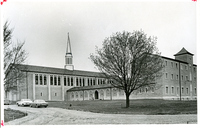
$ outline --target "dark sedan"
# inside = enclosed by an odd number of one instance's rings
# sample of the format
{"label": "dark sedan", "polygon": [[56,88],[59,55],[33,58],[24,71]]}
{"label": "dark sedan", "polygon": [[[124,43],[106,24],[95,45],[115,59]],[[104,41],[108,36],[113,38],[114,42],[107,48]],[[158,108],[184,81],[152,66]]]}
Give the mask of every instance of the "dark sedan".
{"label": "dark sedan", "polygon": [[34,100],[30,105],[30,107],[37,107],[35,108],[42,107],[47,107],[48,105],[48,103],[43,100],[39,99],[41,100]]}

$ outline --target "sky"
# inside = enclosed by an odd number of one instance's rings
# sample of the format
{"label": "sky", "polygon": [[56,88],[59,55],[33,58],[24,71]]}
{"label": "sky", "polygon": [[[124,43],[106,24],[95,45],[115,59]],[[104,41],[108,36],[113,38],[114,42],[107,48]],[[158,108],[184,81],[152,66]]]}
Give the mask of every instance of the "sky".
{"label": "sky", "polygon": [[111,36],[113,33],[125,31],[132,32],[135,30],[142,30],[149,36],[155,36],[158,38],[157,42],[157,46],[162,55],[170,58],[174,58],[173,55],[180,51],[183,47],[190,52],[194,54],[194,63],[197,64],[196,23],[196,3],[191,1],[177,2],[153,2],[145,1],[146,2],[127,1],[94,1],[95,2],[87,1],[82,2],[78,1],[73,2],[71,1],[53,1],[49,2],[41,0],[28,2],[17,0],[8,0],[4,4],[2,10],[2,16],[4,23],[7,19],[10,23],[10,27],[14,28],[13,35],[13,41],[15,42],[18,40],[25,41],[24,49],[29,53],[26,64],[60,68],[64,68],[65,62],[65,57],[67,42],[67,33],[69,33],[73,58],[73,62],[75,70],[96,71],[98,70],[89,58],[90,54],[95,52],[96,46],[101,49],[103,40],[107,37]]}

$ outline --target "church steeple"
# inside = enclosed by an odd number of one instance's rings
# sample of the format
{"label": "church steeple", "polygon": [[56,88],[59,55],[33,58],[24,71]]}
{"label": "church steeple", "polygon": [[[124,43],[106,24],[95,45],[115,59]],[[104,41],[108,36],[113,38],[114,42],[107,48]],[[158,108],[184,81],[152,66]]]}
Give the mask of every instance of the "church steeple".
{"label": "church steeple", "polygon": [[68,34],[67,47],[66,51],[66,55],[69,54],[73,55],[72,54],[70,41],[69,34],[68,32]]}
{"label": "church steeple", "polygon": [[73,61],[73,59],[71,47],[69,35],[69,34],[68,32],[67,46],[65,58],[65,64],[64,68],[70,70],[74,70]]}

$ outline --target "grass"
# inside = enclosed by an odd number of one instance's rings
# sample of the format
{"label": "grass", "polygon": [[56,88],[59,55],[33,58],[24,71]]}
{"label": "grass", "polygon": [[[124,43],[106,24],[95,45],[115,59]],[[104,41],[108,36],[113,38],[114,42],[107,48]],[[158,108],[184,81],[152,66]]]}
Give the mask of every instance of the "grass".
{"label": "grass", "polygon": [[4,109],[4,121],[6,122],[20,118],[21,118],[27,115],[26,113],[16,110],[8,109]]}
{"label": "grass", "polygon": [[129,108],[125,108],[125,100],[112,100],[114,101],[106,100],[84,101],[75,101],[55,102],[49,102],[49,107],[55,107],[67,109],[84,111],[88,111],[98,113],[102,113],[121,114],[130,114],[149,115],[162,115],[167,114],[171,115],[176,114],[197,114],[197,101],[185,101],[165,100],[153,100],[148,99],[144,100],[130,100],[130,106]]}

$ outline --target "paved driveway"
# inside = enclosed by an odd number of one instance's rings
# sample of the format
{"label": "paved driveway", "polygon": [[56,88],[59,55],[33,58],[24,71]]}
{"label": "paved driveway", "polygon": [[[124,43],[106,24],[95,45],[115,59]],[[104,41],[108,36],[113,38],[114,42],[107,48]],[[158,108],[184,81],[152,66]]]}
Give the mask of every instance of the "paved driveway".
{"label": "paved driveway", "polygon": [[28,116],[18,119],[5,123],[5,125],[58,125],[79,124],[180,124],[193,123],[197,123],[197,115],[194,114],[190,115],[191,114],[185,115],[135,115],[115,114],[107,114],[95,113],[87,112],[57,108],[37,108],[23,107],[19,107],[16,105],[10,105],[8,106],[4,106],[4,109],[8,107],[12,109],[23,111],[28,113]]}

